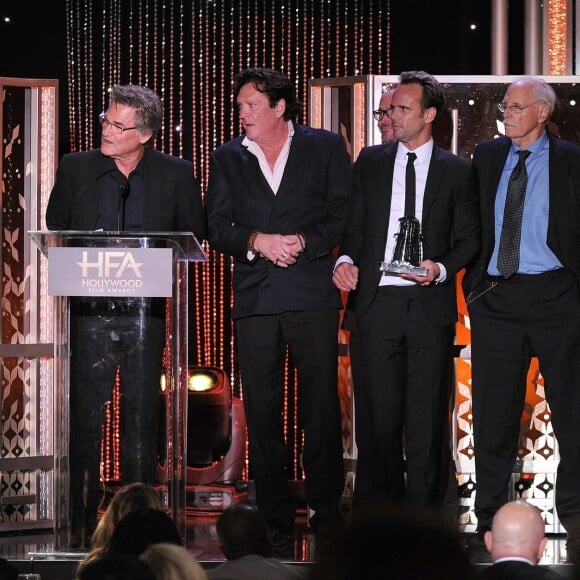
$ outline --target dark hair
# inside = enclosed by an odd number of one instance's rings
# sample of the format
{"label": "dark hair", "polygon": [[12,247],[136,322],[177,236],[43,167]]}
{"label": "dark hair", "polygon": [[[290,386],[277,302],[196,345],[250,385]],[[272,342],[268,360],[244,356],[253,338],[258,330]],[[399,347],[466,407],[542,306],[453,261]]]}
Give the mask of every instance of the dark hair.
{"label": "dark hair", "polygon": [[182,541],[178,531],[172,519],[163,511],[154,509],[139,509],[129,513],[121,519],[113,533],[110,544],[110,551],[138,556],[146,550],[150,545],[158,543],[172,543],[180,546]]}
{"label": "dark hair", "polygon": [[258,91],[266,94],[269,100],[270,107],[273,108],[281,99],[285,100],[286,106],[284,114],[284,119],[294,121],[302,109],[300,103],[296,98],[294,86],[287,76],[280,72],[272,69],[262,68],[248,68],[236,74],[234,78],[234,98],[237,98],[240,91],[243,86],[249,83],[253,84]]}
{"label": "dark hair", "polygon": [[77,576],[78,580],[134,580],[137,578],[140,580],[155,580],[155,577],[147,564],[136,557],[130,555],[110,552],[88,564],[77,572]]}
{"label": "dark hair", "polygon": [[157,94],[150,89],[142,86],[129,84],[130,85],[114,85],[110,91],[110,102],[129,106],[135,109],[136,121],[137,129],[141,131],[151,131],[154,138],[161,129],[163,114],[163,106],[161,100]]}
{"label": "dark hair", "polygon": [[0,579],[5,580],[17,580],[18,576],[18,570],[13,566],[4,558],[0,558]]}
{"label": "dark hair", "polygon": [[313,571],[312,580],[371,580],[384,577],[394,580],[420,579],[425,580],[466,580],[476,577],[468,556],[463,546],[459,533],[454,529],[433,522],[426,511],[422,513],[408,508],[383,504],[375,504],[362,507],[355,511],[347,525],[329,543],[317,546],[316,555],[317,565]]}
{"label": "dark hair", "polygon": [[423,91],[422,106],[424,110],[433,106],[436,110],[436,115],[434,120],[434,124],[438,123],[442,117],[445,106],[445,94],[442,85],[438,82],[436,78],[424,71],[407,71],[400,74],[400,85],[417,84],[422,85]]}
{"label": "dark hair", "polygon": [[98,524],[91,538],[90,551],[80,565],[81,568],[108,551],[112,535],[119,521],[130,512],[137,509],[162,509],[162,502],[159,493],[153,486],[138,482],[121,487],[115,494]]}
{"label": "dark hair", "polygon": [[254,554],[266,557],[271,557],[273,552],[269,529],[263,515],[255,508],[246,504],[236,504],[226,509],[219,517],[216,524],[216,531],[222,547],[222,551],[228,560],[234,560],[250,554]]}

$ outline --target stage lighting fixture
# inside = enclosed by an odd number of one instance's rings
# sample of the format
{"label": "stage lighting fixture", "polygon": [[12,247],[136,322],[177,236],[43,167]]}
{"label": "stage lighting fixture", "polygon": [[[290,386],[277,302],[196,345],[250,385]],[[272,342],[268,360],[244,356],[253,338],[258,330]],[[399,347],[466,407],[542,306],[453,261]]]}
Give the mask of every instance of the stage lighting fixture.
{"label": "stage lighting fixture", "polygon": [[219,369],[207,367],[197,367],[189,369],[188,380],[187,450],[187,468],[204,468],[220,461],[230,447],[232,436],[231,407],[232,400],[230,384],[225,373]]}
{"label": "stage lighting fixture", "polygon": [[230,384],[226,373],[218,367],[190,367],[188,375],[186,486],[187,496],[186,501],[188,509],[207,511],[220,511],[236,503],[247,499],[246,486],[241,480],[245,459],[246,424],[242,401],[238,398],[232,396]]}

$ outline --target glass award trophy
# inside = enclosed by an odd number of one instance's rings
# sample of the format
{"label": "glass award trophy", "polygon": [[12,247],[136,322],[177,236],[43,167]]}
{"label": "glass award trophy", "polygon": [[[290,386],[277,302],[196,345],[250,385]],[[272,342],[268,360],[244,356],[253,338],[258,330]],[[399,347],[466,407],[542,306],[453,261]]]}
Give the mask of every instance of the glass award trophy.
{"label": "glass award trophy", "polygon": [[380,269],[383,274],[392,274],[396,275],[407,274],[413,274],[422,276],[426,276],[428,272],[427,268],[421,267],[421,228],[419,220],[413,216],[407,216],[399,219],[400,225],[399,233],[395,234],[396,239],[396,243],[391,262],[382,263]]}

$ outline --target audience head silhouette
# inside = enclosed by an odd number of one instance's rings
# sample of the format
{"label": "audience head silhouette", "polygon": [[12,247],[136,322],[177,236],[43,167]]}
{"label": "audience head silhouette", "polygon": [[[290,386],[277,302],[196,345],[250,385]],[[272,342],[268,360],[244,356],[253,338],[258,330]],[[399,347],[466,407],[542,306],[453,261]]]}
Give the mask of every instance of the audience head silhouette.
{"label": "audience head silhouette", "polygon": [[154,575],[145,562],[140,561],[137,557],[125,554],[112,553],[108,553],[100,557],[95,559],[78,569],[76,580],[156,580]]}
{"label": "audience head silhouette", "polygon": [[125,486],[119,489],[112,499],[103,516],[100,520],[94,533],[91,539],[91,549],[104,546],[108,547],[109,542],[114,530],[121,519],[130,512],[139,509],[154,509],[161,510],[163,506],[158,491],[152,486],[143,483],[137,482]]}
{"label": "audience head silhouette", "polygon": [[152,544],[161,543],[168,543],[181,545],[182,541],[179,533],[174,523],[166,513],[160,510],[150,509],[138,509],[127,514],[118,524],[111,539],[110,546],[111,551],[139,556]]}
{"label": "audience head silhouette", "polygon": [[18,570],[13,566],[4,558],[0,558],[0,579],[5,580],[18,580]]}
{"label": "audience head silhouette", "polygon": [[392,580],[406,580],[418,578],[425,580],[466,580],[474,577],[474,573],[458,533],[453,529],[433,524],[432,519],[416,512],[383,505],[362,508],[354,512],[351,520],[330,544],[316,553],[317,565],[312,576],[316,580],[374,580],[378,578],[388,578]]}
{"label": "audience head silhouette", "polygon": [[485,545],[491,555],[494,562],[499,559],[513,557],[524,558],[535,564],[540,560],[546,546],[545,527],[540,511],[534,506],[522,500],[518,500],[504,504],[496,513],[493,519],[491,531],[487,531],[484,536]]}
{"label": "audience head silhouette", "polygon": [[252,554],[256,554],[267,558],[272,556],[273,550],[270,534],[266,521],[260,512],[255,508],[246,504],[237,504],[226,509],[217,520],[216,529],[223,553],[228,560],[234,560]]}
{"label": "audience head silhouette", "polygon": [[101,556],[108,551],[113,533],[120,520],[127,514],[137,509],[162,509],[162,503],[158,491],[152,486],[137,482],[125,486],[119,489],[111,500],[104,514],[100,520],[91,538],[90,551],[82,562],[81,567]]}

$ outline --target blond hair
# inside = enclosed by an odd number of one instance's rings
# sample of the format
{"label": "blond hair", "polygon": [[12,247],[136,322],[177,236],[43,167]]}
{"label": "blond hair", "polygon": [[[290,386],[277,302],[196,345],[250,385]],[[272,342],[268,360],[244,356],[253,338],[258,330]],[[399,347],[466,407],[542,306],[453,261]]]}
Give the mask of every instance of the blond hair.
{"label": "blond hair", "polygon": [[197,561],[193,557],[184,547],[173,544],[165,543],[158,543],[150,546],[140,555],[139,559],[146,563],[157,580],[207,580],[207,574]]}
{"label": "blond hair", "polygon": [[153,487],[143,483],[137,482],[125,486],[119,489],[112,499],[104,514],[100,520],[91,538],[90,551],[80,564],[80,568],[100,557],[108,551],[113,533],[120,520],[129,513],[137,509],[146,508],[161,510],[163,509],[161,498],[157,490]]}

